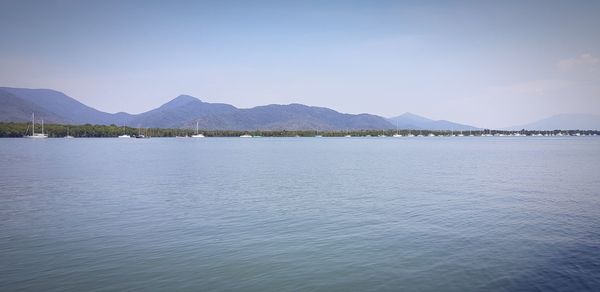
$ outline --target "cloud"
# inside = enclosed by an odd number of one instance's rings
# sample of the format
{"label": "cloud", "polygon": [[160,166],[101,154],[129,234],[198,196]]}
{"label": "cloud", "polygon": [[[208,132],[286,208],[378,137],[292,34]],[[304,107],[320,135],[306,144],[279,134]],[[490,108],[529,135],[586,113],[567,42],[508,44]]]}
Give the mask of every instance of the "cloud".
{"label": "cloud", "polygon": [[557,63],[557,67],[562,71],[568,72],[569,71],[581,70],[596,71],[600,65],[600,59],[590,54],[583,54],[579,56],[572,58],[561,60]]}

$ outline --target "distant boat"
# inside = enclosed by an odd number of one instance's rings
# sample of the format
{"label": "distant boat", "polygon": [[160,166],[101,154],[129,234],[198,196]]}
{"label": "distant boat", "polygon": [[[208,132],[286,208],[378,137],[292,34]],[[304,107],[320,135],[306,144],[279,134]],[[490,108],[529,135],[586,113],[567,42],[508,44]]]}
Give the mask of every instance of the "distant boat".
{"label": "distant boat", "polygon": [[401,133],[400,135],[399,133],[398,120],[396,120],[396,134],[393,134],[392,137],[402,137]]}
{"label": "distant boat", "polygon": [[[119,135],[118,138],[131,138],[131,136],[127,134],[121,134],[123,135]],[[124,128],[126,128],[125,124],[126,126],[126,123],[123,123],[123,128],[124,132],[126,129]]]}
{"label": "distant boat", "polygon": [[408,137],[414,137],[414,136],[411,131],[410,129],[409,132],[407,136]]}
{"label": "distant boat", "polygon": [[246,134],[244,134],[239,137],[241,138],[252,138],[252,135]]}
{"label": "distant boat", "polygon": [[435,137],[436,135],[432,133],[430,133],[429,132],[428,137]]}
{"label": "distant boat", "polygon": [[43,119],[41,122],[42,126],[42,133],[35,133],[35,117],[33,112],[32,114],[32,135],[30,136],[24,136],[27,138],[33,138],[37,139],[44,138],[48,138],[48,135],[44,133]]}
{"label": "distant boat", "polygon": [[69,129],[67,129],[67,135],[63,138],[69,138],[67,139],[75,138],[73,136],[69,135]]}
{"label": "distant boat", "polygon": [[149,138],[146,135],[142,134],[141,133],[141,128],[138,128],[138,135],[135,136],[135,138],[143,139],[145,138]]}
{"label": "distant boat", "polygon": [[352,136],[348,134],[348,135],[343,136],[347,138],[353,137]]}
{"label": "distant boat", "polygon": [[199,133],[199,124],[197,120],[196,129],[196,134],[191,136],[193,138],[202,138],[206,137],[204,135]]}

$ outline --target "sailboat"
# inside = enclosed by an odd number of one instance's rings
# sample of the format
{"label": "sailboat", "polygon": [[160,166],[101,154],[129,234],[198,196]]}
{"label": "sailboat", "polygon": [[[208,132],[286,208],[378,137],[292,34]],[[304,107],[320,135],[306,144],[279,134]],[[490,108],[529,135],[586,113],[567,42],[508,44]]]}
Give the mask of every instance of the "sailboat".
{"label": "sailboat", "polygon": [[24,136],[27,138],[48,138],[48,134],[44,134],[43,119],[41,123],[42,125],[42,133],[35,133],[35,117],[33,112],[32,115],[32,135],[30,136]]}
{"label": "sailboat", "polygon": [[[132,137],[128,134],[121,134],[123,135],[119,135],[118,138],[130,138]],[[125,122],[123,125],[123,129],[124,131],[126,130],[125,127]]]}
{"label": "sailboat", "polygon": [[395,134],[391,137],[397,137],[395,138],[399,137],[402,137],[401,133],[400,135],[399,132],[398,121],[396,121],[396,130],[397,130],[396,134]]}
{"label": "sailboat", "polygon": [[204,135],[199,133],[199,124],[197,120],[196,129],[196,134],[191,136],[193,138],[202,138],[206,137]]}
{"label": "sailboat", "polygon": [[63,138],[70,138],[68,139],[75,138],[73,136],[69,135],[69,130],[67,127],[67,135]]}

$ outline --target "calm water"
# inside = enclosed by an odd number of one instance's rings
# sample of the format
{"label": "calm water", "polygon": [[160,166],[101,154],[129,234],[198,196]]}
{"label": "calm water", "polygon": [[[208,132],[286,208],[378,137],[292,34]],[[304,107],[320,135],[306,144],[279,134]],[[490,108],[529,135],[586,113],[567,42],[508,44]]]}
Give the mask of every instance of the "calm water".
{"label": "calm water", "polygon": [[0,139],[0,290],[75,291],[177,290],[310,291],[591,291],[600,289],[600,137],[451,138],[268,138],[252,139],[230,138],[182,139],[50,139],[44,140]]}

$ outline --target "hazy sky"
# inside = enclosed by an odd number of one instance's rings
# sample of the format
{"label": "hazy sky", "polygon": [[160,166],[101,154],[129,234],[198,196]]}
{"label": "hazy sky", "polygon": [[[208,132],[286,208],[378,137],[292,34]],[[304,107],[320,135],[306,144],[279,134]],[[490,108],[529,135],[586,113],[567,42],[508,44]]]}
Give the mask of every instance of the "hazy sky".
{"label": "hazy sky", "polygon": [[122,111],[137,113],[156,107],[180,94],[193,95],[205,101],[230,103],[241,108],[272,103],[299,103],[330,107],[343,112],[356,113],[368,112],[388,117],[408,111],[436,119],[445,119],[486,127],[501,127],[524,123],[559,113],[600,113],[600,1],[272,1],[51,1],[0,0],[0,86],[56,89],[100,110],[111,112]]}

